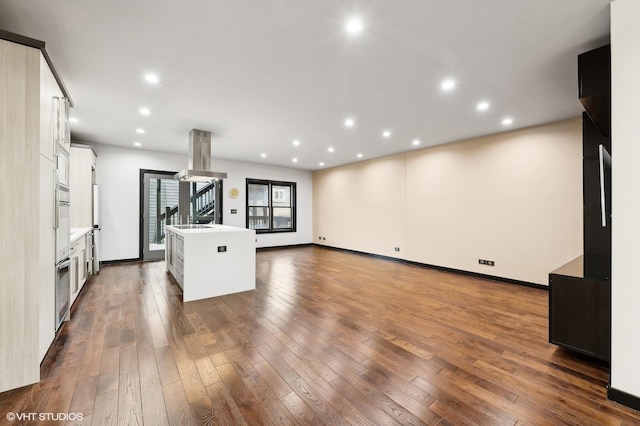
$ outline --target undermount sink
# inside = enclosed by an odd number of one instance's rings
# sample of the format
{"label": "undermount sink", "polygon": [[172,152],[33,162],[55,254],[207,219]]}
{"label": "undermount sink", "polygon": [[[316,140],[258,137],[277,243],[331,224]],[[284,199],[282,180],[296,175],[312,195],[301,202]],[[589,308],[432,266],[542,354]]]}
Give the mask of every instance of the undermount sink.
{"label": "undermount sink", "polygon": [[172,226],[179,229],[200,229],[211,228],[215,227],[213,225],[201,224],[179,224],[177,225],[170,225]]}

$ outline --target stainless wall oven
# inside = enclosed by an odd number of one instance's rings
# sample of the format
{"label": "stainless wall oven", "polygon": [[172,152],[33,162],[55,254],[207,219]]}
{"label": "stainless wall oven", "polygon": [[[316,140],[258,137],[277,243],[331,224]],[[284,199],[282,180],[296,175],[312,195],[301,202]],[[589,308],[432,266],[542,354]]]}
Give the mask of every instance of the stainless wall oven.
{"label": "stainless wall oven", "polygon": [[56,191],[56,215],[55,219],[56,249],[56,276],[55,299],[56,318],[55,319],[55,330],[57,331],[66,316],[69,309],[70,299],[70,261],[69,257],[70,243],[70,231],[69,212],[70,208],[68,187],[58,184]]}
{"label": "stainless wall oven", "polygon": [[69,257],[70,222],[69,217],[70,206],[69,199],[69,188],[58,186],[56,193],[57,202],[56,211],[56,219],[55,223],[56,233],[56,263],[59,263]]}
{"label": "stainless wall oven", "polygon": [[55,320],[55,330],[57,331],[63,321],[64,321],[69,310],[70,296],[70,267],[71,263],[69,257],[67,259],[57,264],[56,269],[56,283],[55,306],[56,317]]}

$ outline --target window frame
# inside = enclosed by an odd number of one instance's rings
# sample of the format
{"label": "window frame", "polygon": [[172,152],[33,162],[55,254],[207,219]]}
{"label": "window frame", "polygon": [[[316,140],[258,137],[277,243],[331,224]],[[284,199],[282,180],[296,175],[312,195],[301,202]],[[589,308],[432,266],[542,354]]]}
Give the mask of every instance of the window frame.
{"label": "window frame", "polygon": [[[296,203],[297,199],[296,184],[295,182],[278,181],[261,179],[246,178],[246,200],[245,204],[246,210],[245,224],[247,229],[251,229],[249,222],[249,213],[251,207],[268,207],[269,217],[269,229],[254,229],[257,234],[277,233],[296,232],[297,220],[297,212]],[[274,209],[273,202],[273,186],[285,186],[290,188],[291,227],[285,228],[274,228],[274,217],[273,213]],[[249,189],[250,185],[264,185],[268,186],[268,206],[254,206],[249,204],[250,202]],[[280,205],[274,208],[282,208]]]}

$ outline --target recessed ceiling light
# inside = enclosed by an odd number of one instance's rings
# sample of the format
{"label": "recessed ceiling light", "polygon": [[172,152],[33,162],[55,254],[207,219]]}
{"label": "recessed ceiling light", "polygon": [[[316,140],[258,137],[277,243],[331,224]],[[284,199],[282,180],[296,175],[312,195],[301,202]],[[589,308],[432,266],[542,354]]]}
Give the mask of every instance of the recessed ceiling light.
{"label": "recessed ceiling light", "polygon": [[139,109],[140,114],[147,116],[150,115],[150,110],[148,108],[144,107],[143,107]]}
{"label": "recessed ceiling light", "polygon": [[389,138],[391,135],[391,131],[387,130],[385,130],[384,132],[383,130],[382,136],[385,138]]}
{"label": "recessed ceiling light", "polygon": [[76,118],[74,117],[70,117],[72,118],[69,118],[69,122],[73,123],[77,123],[80,121]]}
{"label": "recessed ceiling light", "polygon": [[334,148],[333,147],[329,147],[328,150],[328,152],[332,153],[333,151],[334,153]]}
{"label": "recessed ceiling light", "polygon": [[357,156],[357,158],[362,158],[363,156],[363,154],[362,153],[358,153]]}
{"label": "recessed ceiling light", "polygon": [[145,81],[151,84],[155,84],[159,83],[159,79],[157,75],[151,73],[147,73],[144,77]]}
{"label": "recessed ceiling light", "polygon": [[292,161],[292,162],[297,163],[298,161],[298,159],[297,158],[293,158]]}
{"label": "recessed ceiling light", "polygon": [[490,105],[488,102],[484,101],[477,103],[477,110],[482,111],[484,111],[488,109]]}
{"label": "recessed ceiling light", "polygon": [[137,128],[136,131],[139,134],[144,134],[145,132],[145,130],[141,128]]}
{"label": "recessed ceiling light", "polygon": [[456,84],[455,80],[451,79],[445,79],[441,84],[441,89],[444,91],[450,91],[454,89],[456,85]]}
{"label": "recessed ceiling light", "polygon": [[346,118],[348,119],[345,119],[344,124],[346,127],[353,127],[355,123],[354,119],[350,118]]}
{"label": "recessed ceiling light", "polygon": [[296,139],[297,140],[295,140],[292,142],[294,146],[298,146],[300,145],[300,141]]}
{"label": "recessed ceiling light", "polygon": [[416,146],[420,145],[420,140],[416,139],[414,139],[412,143],[412,145]]}
{"label": "recessed ceiling light", "polygon": [[361,32],[363,28],[363,23],[361,19],[357,17],[350,18],[347,22],[345,27],[347,32],[354,34]]}
{"label": "recessed ceiling light", "polygon": [[320,162],[319,165],[319,166],[323,167],[321,166],[324,166],[325,163],[324,162]]}
{"label": "recessed ceiling light", "polygon": [[267,154],[266,153],[262,153],[260,156],[263,158],[266,158],[267,156]]}
{"label": "recessed ceiling light", "polygon": [[507,117],[502,120],[502,124],[506,126],[511,125],[513,123],[513,119],[511,117]]}
{"label": "recessed ceiling light", "polygon": [[133,145],[137,147],[141,147],[139,146],[143,145],[139,142],[134,142]]}

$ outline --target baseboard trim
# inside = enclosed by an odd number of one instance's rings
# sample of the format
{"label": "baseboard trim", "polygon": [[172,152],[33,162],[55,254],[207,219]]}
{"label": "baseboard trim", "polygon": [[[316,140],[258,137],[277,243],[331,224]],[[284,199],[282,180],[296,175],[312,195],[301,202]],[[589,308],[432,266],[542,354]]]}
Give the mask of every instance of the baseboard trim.
{"label": "baseboard trim", "polygon": [[102,266],[106,266],[119,264],[124,263],[134,263],[141,262],[143,261],[139,258],[132,258],[128,259],[118,259],[114,260],[100,261],[100,265]]}
{"label": "baseboard trim", "polygon": [[310,247],[314,244],[310,243],[303,243],[301,244],[282,245],[276,246],[272,246],[256,248],[256,251],[265,251],[282,249],[293,248],[306,247]]}
{"label": "baseboard trim", "polygon": [[634,409],[640,411],[640,398],[636,396],[627,393],[613,388],[609,384],[607,391],[607,397],[611,400],[619,403]]}
{"label": "baseboard trim", "polygon": [[484,279],[523,286],[548,291],[549,287],[548,286],[512,279],[485,274],[446,267],[411,261],[403,259],[382,255],[375,254],[354,250],[313,243],[314,246],[340,251],[349,252],[368,256],[412,265],[425,268],[438,270],[446,272],[455,273],[474,277]]}

